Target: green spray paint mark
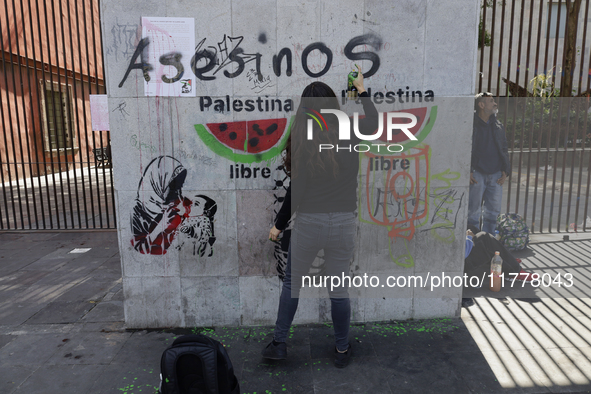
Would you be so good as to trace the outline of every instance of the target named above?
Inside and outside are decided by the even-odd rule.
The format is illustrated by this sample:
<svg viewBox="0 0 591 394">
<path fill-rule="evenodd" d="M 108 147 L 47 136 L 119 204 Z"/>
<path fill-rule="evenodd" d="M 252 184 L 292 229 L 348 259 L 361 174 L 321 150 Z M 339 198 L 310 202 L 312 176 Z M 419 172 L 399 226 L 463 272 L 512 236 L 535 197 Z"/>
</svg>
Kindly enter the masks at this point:
<svg viewBox="0 0 591 394">
<path fill-rule="evenodd" d="M 406 268 L 410 268 L 414 266 L 415 262 L 413 257 L 408 247 L 408 241 L 405 239 L 403 239 L 405 247 L 407 254 L 405 254 L 395 257 L 392 252 L 392 247 L 393 240 L 391 239 L 389 243 L 389 253 L 392 260 L 398 265 Z"/>
<path fill-rule="evenodd" d="M 450 332 L 458 328 L 458 326 L 454 324 L 451 319 L 443 318 L 445 319 L 436 319 L 421 321 L 416 321 L 398 322 L 387 324 L 383 324 L 375 323 L 373 326 L 375 333 L 380 336 L 387 337 L 390 335 L 402 336 L 407 335 L 413 332 L 424 334 L 432 334 L 441 335 L 445 333 Z M 371 332 L 373 330 L 367 330 L 367 332 Z"/>
</svg>

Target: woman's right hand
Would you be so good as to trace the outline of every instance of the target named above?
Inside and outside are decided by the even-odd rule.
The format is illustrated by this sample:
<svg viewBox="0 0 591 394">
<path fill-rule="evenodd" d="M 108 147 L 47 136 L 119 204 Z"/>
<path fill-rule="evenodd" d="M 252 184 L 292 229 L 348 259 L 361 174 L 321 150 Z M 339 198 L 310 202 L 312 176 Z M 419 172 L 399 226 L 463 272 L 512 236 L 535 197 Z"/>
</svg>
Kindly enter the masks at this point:
<svg viewBox="0 0 591 394">
<path fill-rule="evenodd" d="M 356 89 L 357 89 L 358 93 L 359 94 L 360 94 L 366 91 L 364 87 L 364 79 L 363 75 L 359 66 L 357 64 L 358 73 L 358 77 L 353 80 L 353 84 Z"/>
<path fill-rule="evenodd" d="M 277 241 L 277 239 L 279 235 L 281 232 L 281 230 L 277 229 L 274 225 L 273 227 L 270 231 L 269 236 L 269 240 L 273 241 Z"/>
</svg>

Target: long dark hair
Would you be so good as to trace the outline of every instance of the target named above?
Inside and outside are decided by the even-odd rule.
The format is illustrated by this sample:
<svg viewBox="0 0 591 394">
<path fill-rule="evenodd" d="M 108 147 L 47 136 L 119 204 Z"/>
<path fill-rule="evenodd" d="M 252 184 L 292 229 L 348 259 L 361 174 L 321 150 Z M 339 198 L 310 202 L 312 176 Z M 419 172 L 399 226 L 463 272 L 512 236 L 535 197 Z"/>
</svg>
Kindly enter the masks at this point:
<svg viewBox="0 0 591 394">
<path fill-rule="evenodd" d="M 308 113 L 325 109 L 335 109 L 340 110 L 338 99 L 333 90 L 326 84 L 322 82 L 313 82 L 305 88 L 301 95 L 302 99 L 298 108 L 285 149 L 285 154 L 283 158 L 283 165 L 288 175 L 297 176 L 298 172 L 303 170 L 308 171 L 311 176 L 321 173 L 331 173 L 335 178 L 338 172 L 338 166 L 333 148 L 319 153 L 319 144 L 335 144 L 338 140 L 338 124 L 332 115 L 326 122 L 326 130 L 322 129 L 317 123 L 313 121 L 313 135 L 312 140 L 307 140 L 307 125 Z"/>
</svg>

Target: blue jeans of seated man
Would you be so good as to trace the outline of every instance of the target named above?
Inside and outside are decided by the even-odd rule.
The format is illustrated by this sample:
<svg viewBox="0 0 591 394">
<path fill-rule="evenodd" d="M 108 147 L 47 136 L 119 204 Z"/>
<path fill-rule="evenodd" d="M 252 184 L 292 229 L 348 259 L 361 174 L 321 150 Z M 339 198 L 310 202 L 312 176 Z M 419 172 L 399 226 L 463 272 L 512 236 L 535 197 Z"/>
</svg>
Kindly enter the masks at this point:
<svg viewBox="0 0 591 394">
<path fill-rule="evenodd" d="M 480 229 L 481 205 L 484 200 L 484 210 L 482 231 L 493 234 L 495 233 L 497 216 L 500 214 L 502 199 L 502 185 L 497 184 L 497 180 L 503 175 L 501 171 L 491 174 L 483 174 L 474 170 L 473 175 L 477 183 L 470 185 L 468 223 Z"/>
<path fill-rule="evenodd" d="M 356 221 L 356 216 L 354 212 L 339 212 L 335 213 L 298 213 L 294 223 L 288 255 L 286 272 L 281 293 L 274 337 L 277 342 L 285 342 L 292 322 L 298 306 L 300 288 L 302 287 L 302 276 L 310 275 L 309 270 L 319 251 L 324 250 L 325 267 L 326 271 L 323 275 L 340 277 L 349 274 L 349 268 L 355 247 Z M 346 286 L 333 289 L 328 288 L 331 302 L 331 313 L 335 334 L 335 339 L 337 350 L 346 351 L 349 345 L 348 338 L 351 312 L 348 292 Z"/>
</svg>

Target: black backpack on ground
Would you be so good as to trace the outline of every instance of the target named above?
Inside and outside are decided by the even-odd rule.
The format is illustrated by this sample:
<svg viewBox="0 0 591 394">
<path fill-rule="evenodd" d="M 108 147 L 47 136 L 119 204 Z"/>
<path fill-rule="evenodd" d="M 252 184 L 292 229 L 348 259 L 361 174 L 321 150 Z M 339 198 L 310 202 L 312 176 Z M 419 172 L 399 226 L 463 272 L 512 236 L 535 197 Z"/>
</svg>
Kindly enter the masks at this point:
<svg viewBox="0 0 591 394">
<path fill-rule="evenodd" d="M 164 351 L 161 358 L 161 373 L 160 394 L 239 394 L 240 390 L 238 381 L 235 375 L 231 361 L 223 345 L 217 341 L 200 334 L 183 336 L 176 339 L 171 346 Z"/>
</svg>

